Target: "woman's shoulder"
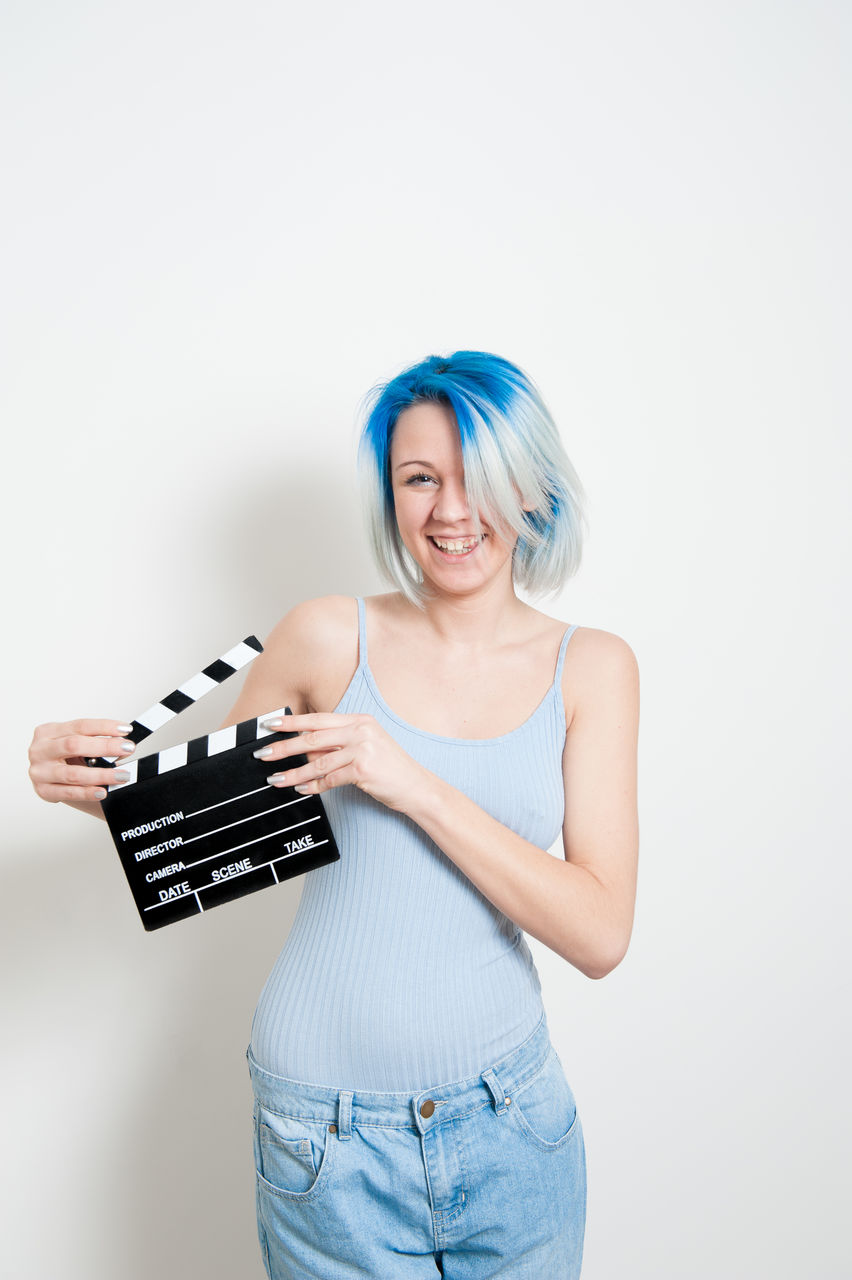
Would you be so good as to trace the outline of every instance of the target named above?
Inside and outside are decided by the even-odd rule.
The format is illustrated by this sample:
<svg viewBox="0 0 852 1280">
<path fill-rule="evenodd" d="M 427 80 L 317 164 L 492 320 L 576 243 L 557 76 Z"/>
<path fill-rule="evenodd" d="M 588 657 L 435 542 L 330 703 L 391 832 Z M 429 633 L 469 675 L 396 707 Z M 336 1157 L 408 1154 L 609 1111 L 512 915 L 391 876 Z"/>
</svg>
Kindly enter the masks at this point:
<svg viewBox="0 0 852 1280">
<path fill-rule="evenodd" d="M 638 694 L 638 662 L 633 649 L 622 636 L 602 629 L 577 624 L 567 647 L 562 675 L 562 687 L 569 724 L 580 710 L 597 706 L 602 698 L 631 702 Z"/>
<path fill-rule="evenodd" d="M 321 597 L 313 598 L 297 603 L 283 616 L 270 633 L 268 643 L 275 644 L 285 640 L 291 643 L 321 643 L 325 641 L 339 639 L 342 631 L 352 629 L 353 621 L 357 633 L 357 603 L 354 597 L 341 595 L 328 595 Z"/>
<path fill-rule="evenodd" d="M 631 663 L 636 661 L 634 651 L 624 638 L 614 633 L 601 629 L 578 624 L 573 632 L 568 648 L 581 660 L 594 663 L 600 662 Z"/>
<path fill-rule="evenodd" d="M 357 645 L 359 627 L 358 618 L 358 601 L 356 597 L 345 595 L 329 595 L 305 600 L 292 607 L 276 625 L 269 636 L 268 644 L 277 645 L 282 643 L 304 645 L 312 649 L 318 645 L 322 651 L 332 650 L 337 651 L 349 641 Z M 371 612 L 383 613 L 394 608 L 399 599 L 399 593 L 385 593 L 364 598 Z"/>
<path fill-rule="evenodd" d="M 610 663 L 625 664 L 635 661 L 635 656 L 627 641 L 615 633 L 582 624 L 571 624 L 528 606 L 529 630 L 530 639 L 543 641 L 545 646 L 571 632 L 567 646 L 565 660 L 567 664 L 570 655 L 573 665 L 605 666 Z"/>
<path fill-rule="evenodd" d="M 341 595 L 328 595 L 303 601 L 291 608 L 273 628 L 264 644 L 272 662 L 283 669 L 298 672 L 299 683 L 312 710 L 331 710 L 340 700 L 357 668 L 359 659 L 359 636 L 358 605 L 356 597 Z M 370 597 L 371 601 L 380 601 L 384 597 Z"/>
<path fill-rule="evenodd" d="M 316 666 L 347 664 L 352 654 L 357 654 L 358 627 L 356 601 L 352 596 L 330 595 L 306 600 L 293 606 L 272 629 L 265 642 L 266 651 L 273 659 L 280 658 L 291 670 L 295 665 L 303 674 Z"/>
</svg>

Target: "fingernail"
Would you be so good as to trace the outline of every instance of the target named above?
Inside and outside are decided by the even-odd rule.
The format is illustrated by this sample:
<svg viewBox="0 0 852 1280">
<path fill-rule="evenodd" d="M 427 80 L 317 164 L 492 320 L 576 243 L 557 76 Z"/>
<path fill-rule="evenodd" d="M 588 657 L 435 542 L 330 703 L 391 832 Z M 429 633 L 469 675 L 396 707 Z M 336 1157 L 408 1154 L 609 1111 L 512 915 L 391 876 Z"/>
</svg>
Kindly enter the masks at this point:
<svg viewBox="0 0 852 1280">
<path fill-rule="evenodd" d="M 105 789 L 100 788 L 95 791 L 94 795 L 97 800 L 102 800 L 106 798 L 107 793 Z"/>
<path fill-rule="evenodd" d="M 274 719 L 266 720 L 262 721 L 262 725 L 264 728 L 273 729 L 281 727 L 282 722 L 280 718 L 276 718 Z"/>
<path fill-rule="evenodd" d="M 276 773 L 266 778 L 267 784 L 274 785 L 283 780 L 285 775 L 282 773 Z"/>
<path fill-rule="evenodd" d="M 306 786 L 295 786 L 293 789 L 297 792 L 304 795 L 311 794 L 310 788 Z"/>
<path fill-rule="evenodd" d="M 117 770 L 113 774 L 114 779 L 119 782 L 127 782 L 130 778 L 130 774 L 125 771 Z"/>
<path fill-rule="evenodd" d="M 252 753 L 254 758 L 259 759 L 267 759 L 272 753 L 273 748 L 270 745 L 256 750 Z"/>
<path fill-rule="evenodd" d="M 130 742 L 122 742 L 119 747 L 119 751 L 123 754 L 132 754 L 135 750 L 135 744 Z"/>
<path fill-rule="evenodd" d="M 131 725 L 119 724 L 116 729 L 116 735 L 123 735 L 128 733 L 132 731 L 133 726 Z"/>
</svg>

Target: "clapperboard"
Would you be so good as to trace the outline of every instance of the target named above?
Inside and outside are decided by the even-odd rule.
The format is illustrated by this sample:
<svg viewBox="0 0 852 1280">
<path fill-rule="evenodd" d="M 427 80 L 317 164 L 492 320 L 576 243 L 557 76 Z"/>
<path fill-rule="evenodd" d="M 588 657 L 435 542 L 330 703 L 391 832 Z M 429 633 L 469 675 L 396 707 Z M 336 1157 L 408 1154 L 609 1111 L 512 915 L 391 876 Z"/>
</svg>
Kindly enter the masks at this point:
<svg viewBox="0 0 852 1280">
<path fill-rule="evenodd" d="M 270 764 L 253 756 L 261 739 L 271 743 L 295 734 L 265 729 L 262 722 L 291 714 L 289 707 L 280 709 L 130 762 L 118 761 L 130 780 L 110 786 L 101 805 L 145 929 L 153 930 L 340 859 L 339 853 L 320 798 L 267 784 Z M 252 635 L 134 720 L 127 739 L 136 744 L 255 658 L 263 647 Z M 87 763 L 103 767 L 116 764 L 116 758 L 96 758 Z M 287 768 L 305 763 L 305 755 L 290 758 Z"/>
</svg>

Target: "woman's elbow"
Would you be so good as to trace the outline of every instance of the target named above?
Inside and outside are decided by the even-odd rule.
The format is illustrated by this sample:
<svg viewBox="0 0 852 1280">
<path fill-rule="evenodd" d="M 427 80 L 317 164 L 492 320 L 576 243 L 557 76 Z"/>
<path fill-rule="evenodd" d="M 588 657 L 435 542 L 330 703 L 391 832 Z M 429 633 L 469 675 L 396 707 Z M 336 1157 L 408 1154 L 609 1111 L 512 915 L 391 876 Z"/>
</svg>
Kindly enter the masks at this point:
<svg viewBox="0 0 852 1280">
<path fill-rule="evenodd" d="M 612 972 L 621 962 L 624 958 L 628 949 L 630 938 L 629 932 L 626 937 L 622 935 L 596 947 L 592 952 L 582 958 L 582 963 L 572 957 L 566 956 L 585 976 L 591 979 L 602 979 Z"/>
<path fill-rule="evenodd" d="M 623 953 L 613 958 L 601 959 L 597 964 L 587 966 L 583 970 L 584 974 L 591 979 L 601 979 L 607 976 L 618 966 L 623 958 Z"/>
</svg>

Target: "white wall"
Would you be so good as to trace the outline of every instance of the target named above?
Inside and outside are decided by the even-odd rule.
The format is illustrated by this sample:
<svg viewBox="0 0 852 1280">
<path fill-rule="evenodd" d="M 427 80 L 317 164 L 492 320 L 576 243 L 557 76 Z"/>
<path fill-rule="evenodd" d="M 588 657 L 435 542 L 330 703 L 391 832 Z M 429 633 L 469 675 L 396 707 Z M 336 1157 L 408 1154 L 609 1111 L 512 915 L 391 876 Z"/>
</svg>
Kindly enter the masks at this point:
<svg viewBox="0 0 852 1280">
<path fill-rule="evenodd" d="M 674 2 L 365 4 L 320 6 L 152 0 L 139 4 L 8 3 L 2 17 L 4 548 L 7 646 L 4 741 L 2 1203 L 3 1275 L 71 1280 L 257 1276 L 245 1049 L 254 999 L 293 918 L 297 890 L 283 886 L 149 936 L 143 933 L 105 830 L 74 812 L 38 803 L 28 788 L 23 757 L 34 723 L 81 714 L 128 715 L 252 629 L 262 635 L 290 604 L 309 594 L 378 590 L 360 531 L 353 470 L 354 414 L 366 388 L 416 357 L 466 346 L 495 350 L 526 366 L 544 389 L 592 499 L 592 533 L 582 574 L 549 607 L 558 617 L 619 632 L 636 650 L 642 674 L 640 895 L 632 950 L 613 976 L 593 984 L 538 947 L 552 1030 L 582 1106 L 590 1163 L 587 1280 L 848 1277 L 852 1261 L 841 1221 L 840 1169 L 849 1141 L 843 890 L 848 887 L 849 418 L 847 356 L 850 287 L 849 8 L 841 3 Z M 180 720 L 173 740 L 212 726 L 229 700 Z"/>
</svg>

